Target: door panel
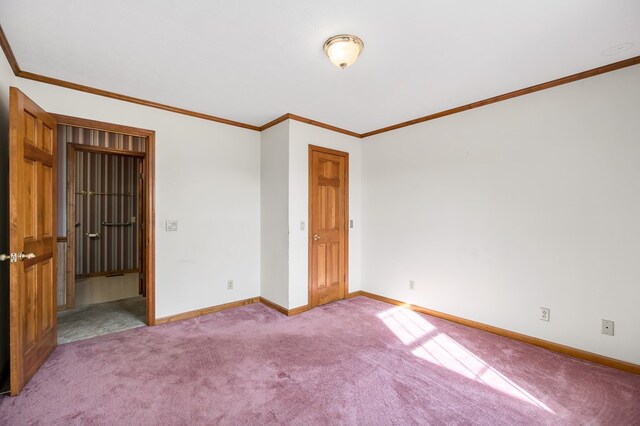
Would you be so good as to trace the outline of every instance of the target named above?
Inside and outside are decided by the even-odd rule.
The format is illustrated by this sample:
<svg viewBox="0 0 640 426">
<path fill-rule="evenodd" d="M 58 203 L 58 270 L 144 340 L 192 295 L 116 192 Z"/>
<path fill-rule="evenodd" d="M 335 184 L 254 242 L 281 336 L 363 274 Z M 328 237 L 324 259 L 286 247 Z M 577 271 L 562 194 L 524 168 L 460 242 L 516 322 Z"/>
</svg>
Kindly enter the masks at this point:
<svg viewBox="0 0 640 426">
<path fill-rule="evenodd" d="M 36 162 L 26 159 L 25 158 L 23 166 L 23 185 L 24 189 L 22 215 L 23 240 L 26 242 L 35 240 L 36 236 L 37 216 L 37 212 L 34 205 L 37 204 L 37 200 L 34 199 L 36 195 L 37 170 L 37 166 Z"/>
<path fill-rule="evenodd" d="M 35 318 L 35 308 L 37 297 L 37 268 L 33 267 L 29 267 L 24 269 L 24 283 L 26 300 L 25 301 L 25 309 L 24 316 L 27 318 Z M 35 344 L 37 336 L 37 323 L 34 319 L 30 321 L 24 321 L 22 325 L 24 329 L 24 348 L 28 351 Z"/>
<path fill-rule="evenodd" d="M 53 299 L 54 283 L 54 264 L 51 258 L 50 259 L 38 265 L 40 272 L 38 275 L 38 285 L 39 283 L 38 293 L 45 300 Z M 39 320 L 41 323 L 41 332 L 47 334 L 53 325 L 52 317 L 53 317 L 51 310 L 51 304 L 38 304 L 37 307 L 39 309 L 38 316 Z"/>
<path fill-rule="evenodd" d="M 326 286 L 326 269 L 322 267 L 317 267 L 317 273 L 316 277 L 317 281 L 316 288 L 319 289 L 324 289 Z M 319 244 L 316 250 L 317 256 L 317 260 L 316 258 L 317 265 L 324 265 L 326 262 L 326 244 Z"/>
<path fill-rule="evenodd" d="M 42 178 L 43 180 L 42 185 L 44 189 L 39 195 L 42 196 L 41 205 L 42 206 L 38 213 L 43 216 L 42 221 L 43 225 L 42 234 L 44 238 L 52 238 L 53 234 L 53 228 L 54 224 L 49 220 L 53 215 L 52 206 L 52 199 L 50 195 L 53 188 L 53 182 L 52 177 L 54 168 L 46 166 L 42 166 Z"/>
<path fill-rule="evenodd" d="M 309 269 L 310 273 L 309 284 L 310 289 L 309 302 L 311 307 L 346 298 L 347 288 L 347 247 L 348 243 L 347 226 L 348 208 L 347 204 L 348 182 L 348 154 L 341 152 L 311 146 L 309 155 L 310 187 L 309 193 L 310 197 L 309 213 L 310 219 L 309 231 L 310 261 Z"/>
<path fill-rule="evenodd" d="M 41 148 L 46 152 L 53 155 L 53 148 L 54 144 L 53 137 L 55 131 L 44 123 L 42 123 L 43 129 L 42 146 Z"/>
<path fill-rule="evenodd" d="M 9 140 L 10 208 L 10 250 L 18 256 L 10 265 L 10 340 L 11 394 L 17 395 L 55 347 L 57 338 L 56 333 L 55 266 L 56 252 L 56 157 L 56 124 L 53 118 L 13 86 L 10 90 L 10 136 Z"/>
</svg>

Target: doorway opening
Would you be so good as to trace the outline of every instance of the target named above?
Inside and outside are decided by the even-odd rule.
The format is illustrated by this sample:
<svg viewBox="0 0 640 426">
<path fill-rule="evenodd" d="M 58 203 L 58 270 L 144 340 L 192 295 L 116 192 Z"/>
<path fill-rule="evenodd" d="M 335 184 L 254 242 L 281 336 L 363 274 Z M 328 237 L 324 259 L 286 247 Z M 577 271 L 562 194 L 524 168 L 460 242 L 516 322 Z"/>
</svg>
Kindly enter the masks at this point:
<svg viewBox="0 0 640 426">
<path fill-rule="evenodd" d="M 56 296 L 58 309 L 57 334 L 59 344 L 152 324 L 155 320 L 153 281 L 149 279 L 151 258 L 148 234 L 153 232 L 152 222 L 153 202 L 149 170 L 152 166 L 153 132 L 145 130 L 58 115 L 54 115 L 58 123 L 58 204 L 57 277 Z"/>
</svg>

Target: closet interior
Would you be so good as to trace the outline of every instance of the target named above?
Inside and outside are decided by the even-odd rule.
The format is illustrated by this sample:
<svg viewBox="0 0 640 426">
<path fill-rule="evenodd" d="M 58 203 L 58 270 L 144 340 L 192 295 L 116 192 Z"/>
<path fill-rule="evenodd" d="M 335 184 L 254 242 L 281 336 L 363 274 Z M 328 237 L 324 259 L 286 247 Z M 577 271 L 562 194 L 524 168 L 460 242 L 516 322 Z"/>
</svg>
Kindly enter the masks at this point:
<svg viewBox="0 0 640 426">
<path fill-rule="evenodd" d="M 58 314 L 58 343 L 65 343 L 144 325 L 146 313 L 143 245 L 144 239 L 144 196 L 143 173 L 145 149 L 145 138 L 86 128 L 58 125 L 58 251 L 57 286 Z"/>
</svg>

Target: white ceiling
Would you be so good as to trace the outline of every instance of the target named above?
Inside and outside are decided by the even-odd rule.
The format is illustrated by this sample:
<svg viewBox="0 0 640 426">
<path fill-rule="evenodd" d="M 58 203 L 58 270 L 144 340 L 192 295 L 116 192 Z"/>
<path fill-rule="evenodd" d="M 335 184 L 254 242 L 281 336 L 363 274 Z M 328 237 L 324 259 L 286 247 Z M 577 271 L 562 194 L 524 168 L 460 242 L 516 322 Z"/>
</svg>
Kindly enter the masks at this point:
<svg viewBox="0 0 640 426">
<path fill-rule="evenodd" d="M 288 112 L 358 132 L 368 131 L 640 55 L 640 0 L 447 0 L 341 1 L 283 0 L 265 1 L 165 0 L 0 0 L 0 22 L 22 70 L 255 125 L 261 125 Z M 343 71 L 332 65 L 322 50 L 323 41 L 337 33 L 352 33 L 364 39 L 365 49 L 357 63 Z M 612 55 L 602 54 L 607 48 L 624 43 L 634 43 L 631 49 Z"/>
</svg>

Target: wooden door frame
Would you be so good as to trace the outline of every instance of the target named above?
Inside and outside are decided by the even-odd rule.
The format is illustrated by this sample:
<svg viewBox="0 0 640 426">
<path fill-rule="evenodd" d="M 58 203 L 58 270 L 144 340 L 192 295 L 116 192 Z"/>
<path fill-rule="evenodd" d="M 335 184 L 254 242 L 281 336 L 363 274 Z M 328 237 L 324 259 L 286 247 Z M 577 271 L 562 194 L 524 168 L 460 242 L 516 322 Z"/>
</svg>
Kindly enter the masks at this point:
<svg viewBox="0 0 640 426">
<path fill-rule="evenodd" d="M 75 302 L 75 246 L 75 173 L 69 173 L 74 170 L 75 154 L 77 150 L 106 154 L 130 156 L 142 158 L 144 174 L 144 201 L 145 209 L 144 232 L 145 236 L 144 241 L 140 241 L 141 248 L 145 253 L 146 260 L 143 271 L 146 282 L 146 323 L 150 326 L 155 325 L 156 321 L 155 314 L 155 131 L 57 114 L 52 114 L 60 126 L 61 125 L 111 132 L 145 138 L 145 152 L 98 147 L 89 145 L 67 144 L 67 237 L 66 292 L 67 299 L 66 304 L 67 308 L 74 306 Z"/>
<path fill-rule="evenodd" d="M 349 293 L 349 197 L 349 153 L 310 144 L 308 147 L 308 305 L 310 309 L 318 305 L 312 305 L 312 270 L 311 266 L 312 262 L 313 214 L 312 183 L 313 163 L 312 152 L 318 152 L 340 156 L 345 158 L 345 203 L 344 207 L 345 213 L 344 252 L 345 250 L 344 281 L 344 288 L 343 299 L 346 299 Z"/>
</svg>

